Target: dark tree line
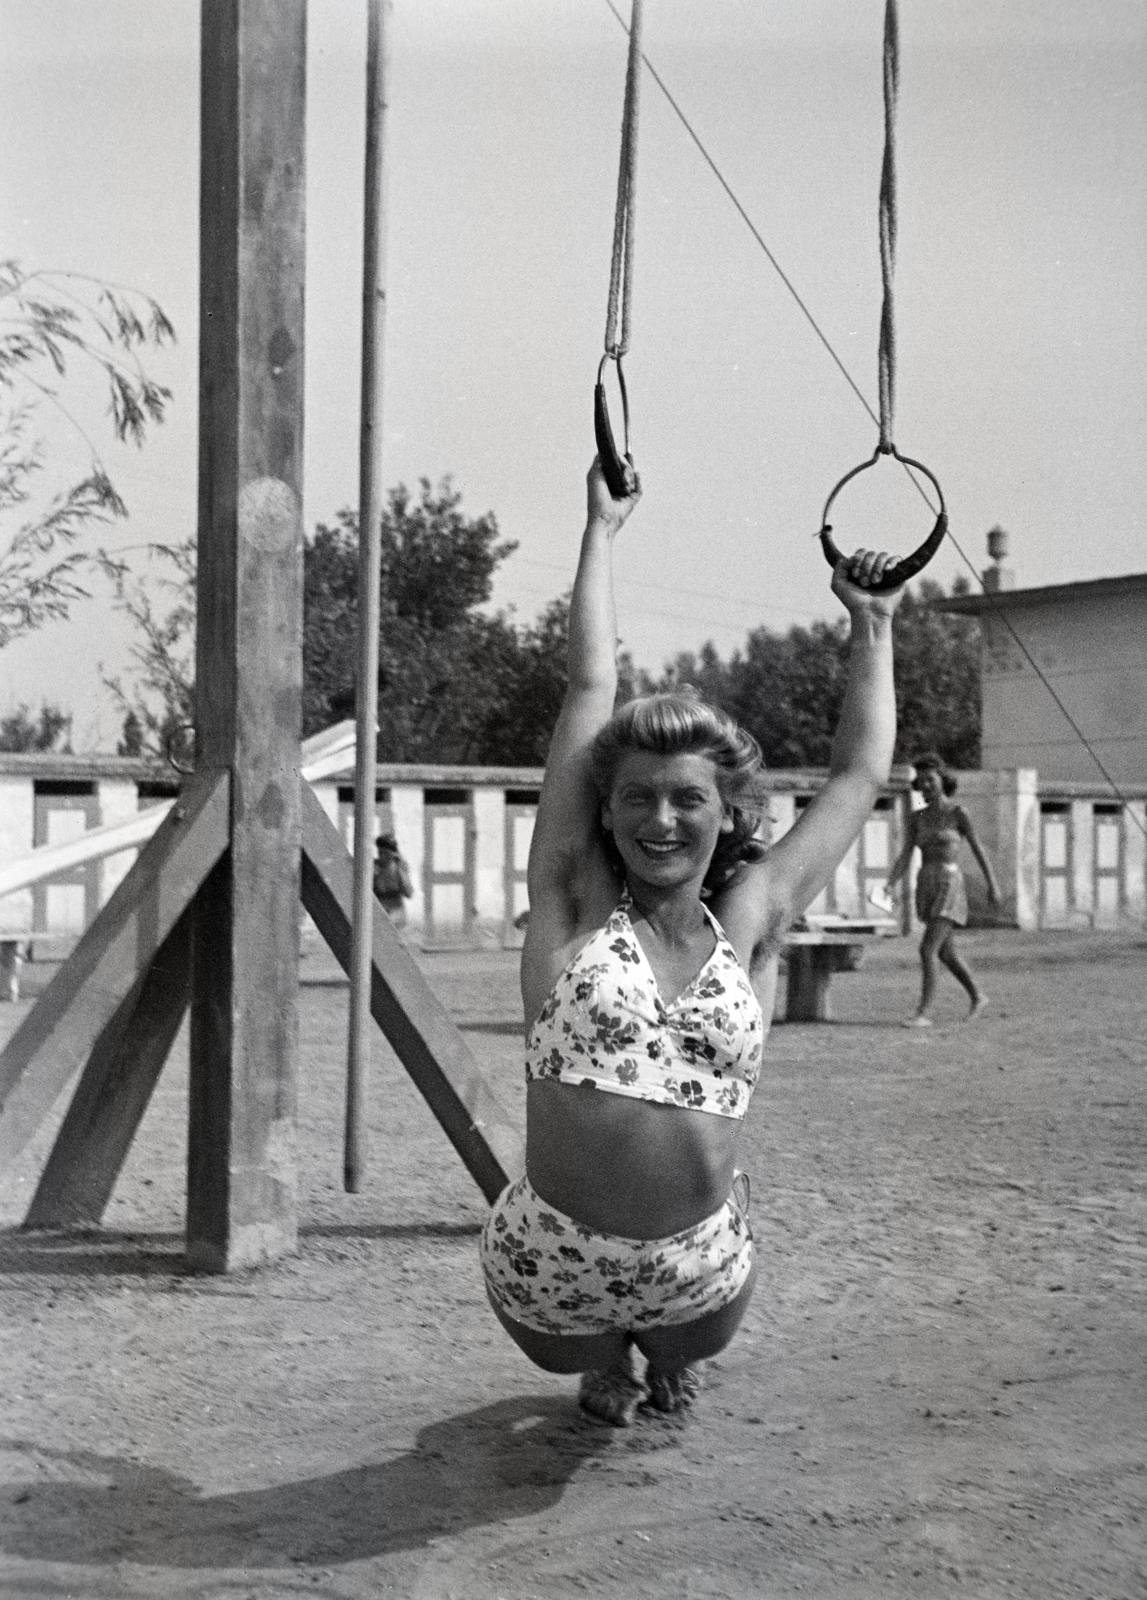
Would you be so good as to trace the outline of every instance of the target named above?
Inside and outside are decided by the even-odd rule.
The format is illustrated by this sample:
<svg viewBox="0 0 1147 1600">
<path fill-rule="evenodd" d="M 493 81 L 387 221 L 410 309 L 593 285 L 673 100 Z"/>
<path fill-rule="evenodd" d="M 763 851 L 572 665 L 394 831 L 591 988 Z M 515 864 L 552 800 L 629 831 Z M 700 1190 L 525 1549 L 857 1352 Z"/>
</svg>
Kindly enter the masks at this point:
<svg viewBox="0 0 1147 1600">
<path fill-rule="evenodd" d="M 566 687 L 569 596 L 556 599 L 528 626 L 488 609 L 495 572 L 516 546 L 500 538 L 495 516 L 467 517 L 449 479 L 434 487 L 423 479 L 417 499 L 402 485 L 392 491 L 383 517 L 378 750 L 382 761 L 541 766 Z M 689 682 L 753 732 L 771 768 L 826 766 L 845 689 L 848 647 L 846 621 L 842 619 L 776 633 L 760 627 L 725 661 L 711 645 L 676 658 L 656 681 L 622 657 L 620 697 Z M 931 604 L 943 590 L 927 580 L 906 595 L 894 622 L 900 761 L 934 748 L 954 767 L 977 767 L 980 757 L 978 630 L 974 619 L 937 612 Z M 109 683 L 126 713 L 121 751 L 160 753 L 191 717 L 193 702 L 191 639 L 194 621 L 194 549 L 189 545 L 155 548 L 161 567 L 148 586 L 119 579 L 119 604 L 135 625 L 137 680 L 130 692 L 115 680 Z M 318 525 L 304 552 L 304 736 L 355 714 L 358 537 L 355 515 L 343 510 L 332 525 Z M 169 592 L 166 609 L 152 602 L 165 585 Z"/>
<path fill-rule="evenodd" d="M 391 492 L 382 523 L 381 615 L 379 685 L 379 757 L 387 761 L 538 765 L 544 761 L 550 733 L 564 696 L 568 598 L 554 599 L 533 625 L 521 626 L 505 615 L 485 613 L 496 568 L 517 546 L 500 540 L 493 514 L 471 519 L 460 513 L 460 493 L 445 479 L 436 489 L 423 479 L 418 501 L 402 485 Z M 304 735 L 354 714 L 358 533 L 355 513 L 343 510 L 333 527 L 320 525 L 306 547 L 304 562 Z M 623 673 L 631 694 L 637 679 L 630 662 L 623 660 Z"/>
<path fill-rule="evenodd" d="M 723 663 L 710 643 L 697 654 L 683 653 L 668 667 L 657 687 L 689 683 L 740 721 L 759 741 L 768 767 L 827 766 L 847 680 L 848 626 L 843 620 L 794 627 L 782 635 L 763 628 L 751 631 L 745 646 Z M 898 715 L 897 761 L 907 762 L 926 750 L 936 750 L 950 766 L 966 770 L 980 767 L 980 717 L 979 630 L 974 618 L 937 611 L 932 603 L 944 597 L 943 587 L 926 579 L 906 593 L 894 620 L 895 683 Z M 967 593 L 967 582 L 957 579 L 952 593 Z"/>
</svg>

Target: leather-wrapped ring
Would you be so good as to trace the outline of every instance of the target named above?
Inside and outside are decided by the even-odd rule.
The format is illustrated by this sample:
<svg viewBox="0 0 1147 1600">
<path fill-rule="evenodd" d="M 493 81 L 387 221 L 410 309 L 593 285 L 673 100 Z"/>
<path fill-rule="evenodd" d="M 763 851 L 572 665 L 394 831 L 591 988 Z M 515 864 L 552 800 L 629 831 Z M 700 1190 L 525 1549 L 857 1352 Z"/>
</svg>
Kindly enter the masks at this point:
<svg viewBox="0 0 1147 1600">
<path fill-rule="evenodd" d="M 599 365 L 594 397 L 594 427 L 597 450 L 604 477 L 611 496 L 615 501 L 629 498 L 638 488 L 638 480 L 629 449 L 629 412 L 627 392 L 620 354 L 608 350 L 602 357 Z M 624 455 L 618 451 L 610 421 L 604 382 L 605 363 L 609 360 L 615 361 L 622 404 L 625 448 Z"/>
</svg>

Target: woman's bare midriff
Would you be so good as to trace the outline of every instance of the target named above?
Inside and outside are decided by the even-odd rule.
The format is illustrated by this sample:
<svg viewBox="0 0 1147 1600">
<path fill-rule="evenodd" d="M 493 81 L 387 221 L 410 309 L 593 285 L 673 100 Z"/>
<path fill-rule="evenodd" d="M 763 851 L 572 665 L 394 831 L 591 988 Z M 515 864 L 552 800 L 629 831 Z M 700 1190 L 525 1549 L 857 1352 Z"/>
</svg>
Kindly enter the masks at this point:
<svg viewBox="0 0 1147 1600">
<path fill-rule="evenodd" d="M 527 1088 L 527 1170 L 531 1185 L 542 1199 L 593 1230 L 636 1239 L 658 1238 L 685 1231 L 716 1211 L 728 1199 L 733 1177 L 741 1122 L 723 1116 L 621 1096 L 591 1088 L 551 1081 L 534 1081 Z"/>
</svg>

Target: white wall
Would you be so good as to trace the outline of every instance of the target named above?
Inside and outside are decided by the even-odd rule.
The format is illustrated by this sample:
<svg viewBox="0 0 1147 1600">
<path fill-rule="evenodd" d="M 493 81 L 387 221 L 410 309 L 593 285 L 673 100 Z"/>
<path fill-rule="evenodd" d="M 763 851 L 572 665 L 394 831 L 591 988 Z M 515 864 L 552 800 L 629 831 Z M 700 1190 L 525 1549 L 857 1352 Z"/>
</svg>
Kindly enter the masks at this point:
<svg viewBox="0 0 1147 1600">
<path fill-rule="evenodd" d="M 6 777 L 0 777 L 0 860 L 10 862 L 28 854 L 33 849 L 34 809 L 33 781 L 31 777 Z M 25 931 L 32 927 L 32 889 L 28 888 L 4 897 L 0 902 L 0 930 Z"/>
<path fill-rule="evenodd" d="M 99 817 L 100 825 L 130 821 L 139 813 L 138 784 L 133 780 L 101 780 L 98 785 Z M 99 900 L 101 907 L 110 898 L 136 859 L 138 851 L 132 849 L 104 859 L 101 865 Z"/>
<path fill-rule="evenodd" d="M 505 893 L 505 791 L 501 788 L 476 788 L 473 792 L 473 809 L 475 832 L 475 907 L 479 936 L 484 944 L 500 943 L 506 918 Z"/>
<path fill-rule="evenodd" d="M 1147 782 L 1147 588 L 1146 584 L 1123 593 L 1077 594 L 1008 608 L 1006 617 L 1117 783 Z M 1044 782 L 1057 779 L 1093 783 L 1099 776 L 1095 762 L 1025 657 L 1003 620 L 989 611 L 980 616 L 982 631 L 983 765 L 985 769 L 1035 767 Z"/>
<path fill-rule="evenodd" d="M 425 819 L 423 787 L 419 785 L 405 785 L 391 784 L 391 803 L 394 831 L 400 852 L 406 861 L 415 893 L 406 903 L 408 923 L 415 930 L 425 928 L 426 910 L 423 877 L 425 861 Z"/>
</svg>

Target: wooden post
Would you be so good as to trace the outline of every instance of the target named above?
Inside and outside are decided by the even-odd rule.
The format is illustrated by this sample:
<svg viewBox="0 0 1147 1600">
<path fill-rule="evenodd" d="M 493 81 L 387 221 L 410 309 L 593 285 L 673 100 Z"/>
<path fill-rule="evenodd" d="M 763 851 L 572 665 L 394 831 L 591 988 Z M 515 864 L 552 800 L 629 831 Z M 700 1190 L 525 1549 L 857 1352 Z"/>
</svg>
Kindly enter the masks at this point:
<svg viewBox="0 0 1147 1600">
<path fill-rule="evenodd" d="M 219 1271 L 275 1258 L 295 1249 L 297 1234 L 294 1142 L 297 1056 L 299 765 L 301 664 L 305 67 L 305 0 L 202 0 L 200 298 L 200 453 L 196 745 L 198 770 L 231 770 L 231 846 L 196 898 L 194 931 L 188 1201 L 188 1258 L 199 1268 Z"/>
<path fill-rule="evenodd" d="M 353 934 L 351 961 L 344 1169 L 344 1187 L 349 1192 L 359 1192 L 365 1156 L 364 1093 L 372 1027 L 370 1003 L 374 913 L 373 877 L 379 648 L 383 430 L 382 401 L 384 371 L 386 200 L 385 119 L 387 96 L 387 51 L 386 22 L 390 0 L 368 0 L 368 15 L 361 383 L 358 604 Z"/>
</svg>

